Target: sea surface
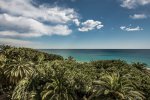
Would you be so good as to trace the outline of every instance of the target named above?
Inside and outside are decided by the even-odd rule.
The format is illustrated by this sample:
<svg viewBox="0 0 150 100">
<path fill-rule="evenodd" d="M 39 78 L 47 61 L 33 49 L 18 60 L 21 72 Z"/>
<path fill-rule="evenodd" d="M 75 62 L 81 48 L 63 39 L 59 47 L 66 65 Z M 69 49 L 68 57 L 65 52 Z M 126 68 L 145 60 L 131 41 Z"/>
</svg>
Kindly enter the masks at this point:
<svg viewBox="0 0 150 100">
<path fill-rule="evenodd" d="M 150 65 L 150 49 L 43 49 L 39 51 L 43 51 L 52 54 L 50 53 L 55 54 L 57 54 L 63 56 L 65 58 L 69 57 L 70 56 L 74 57 L 77 61 L 84 62 L 99 60 L 119 60 L 117 59 L 123 60 L 129 63 L 135 62 L 139 62 L 146 63 L 149 67 Z"/>
</svg>

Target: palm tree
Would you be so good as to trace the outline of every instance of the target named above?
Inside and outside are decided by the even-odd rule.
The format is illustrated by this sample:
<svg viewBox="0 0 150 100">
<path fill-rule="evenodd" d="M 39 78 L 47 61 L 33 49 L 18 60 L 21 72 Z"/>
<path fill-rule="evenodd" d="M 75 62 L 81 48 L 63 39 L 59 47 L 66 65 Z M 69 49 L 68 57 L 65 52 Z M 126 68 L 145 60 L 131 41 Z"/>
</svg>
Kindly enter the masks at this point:
<svg viewBox="0 0 150 100">
<path fill-rule="evenodd" d="M 69 78 L 68 76 L 69 76 L 66 67 L 65 69 L 63 64 L 65 63 L 58 61 L 54 61 L 51 65 L 51 70 L 54 71 L 50 74 L 52 74 L 50 80 L 51 81 L 48 81 L 44 87 L 42 93 L 41 91 L 42 100 L 73 100 L 74 96 L 73 98 L 73 93 L 72 89 Z"/>
<path fill-rule="evenodd" d="M 30 82 L 28 78 L 24 78 L 26 79 L 21 80 L 16 87 L 13 92 L 12 96 L 12 100 L 17 100 L 15 99 L 19 100 L 23 100 L 21 99 L 26 100 L 27 100 L 28 96 L 27 97 L 28 91 L 27 90 L 29 86 Z"/>
<path fill-rule="evenodd" d="M 6 85 L 7 81 L 5 76 L 4 75 L 4 68 L 6 60 L 6 57 L 2 54 L 0 54 L 0 94 L 4 92 L 3 87 L 3 85 Z M 8 85 L 8 84 L 7 83 L 7 85 Z M 5 88 L 6 90 L 6 87 Z"/>
<path fill-rule="evenodd" d="M 16 59 L 8 60 L 6 63 L 5 67 L 4 68 L 5 72 L 4 70 L 4 73 L 7 77 L 8 78 L 11 80 L 9 81 L 13 83 L 13 84 L 17 83 L 17 82 L 25 77 L 29 76 L 30 75 L 34 72 L 33 65 L 34 64 L 30 61 L 26 61 L 28 60 L 21 58 L 23 57 L 19 57 Z"/>
<path fill-rule="evenodd" d="M 36 80 L 37 77 L 33 75 L 32 77 L 27 77 L 23 79 L 20 81 L 19 82 L 15 88 L 12 94 L 12 95 L 11 99 L 14 100 L 40 100 L 40 94 L 37 93 L 40 92 L 35 89 L 38 87 L 35 87 L 39 84 L 37 84 L 38 80 Z"/>
<path fill-rule="evenodd" d="M 140 70 L 144 70 L 145 69 L 147 65 L 144 63 L 136 62 L 138 63 L 133 63 L 132 66 L 135 67 Z"/>
<path fill-rule="evenodd" d="M 104 99 L 121 100 L 119 99 L 124 100 L 142 100 L 146 97 L 144 97 L 142 92 L 137 90 L 136 89 L 132 84 L 132 83 L 129 79 L 128 81 L 127 75 L 125 75 L 121 77 L 119 73 L 114 73 L 108 74 L 110 73 L 106 73 L 101 77 L 100 81 L 95 81 L 94 84 L 95 86 L 94 91 L 96 91 L 96 96 L 99 97 L 103 97 Z"/>
<path fill-rule="evenodd" d="M 73 97 L 71 93 L 70 95 L 68 88 L 64 86 L 63 82 L 61 81 L 63 80 L 56 79 L 52 79 L 52 82 L 48 82 L 45 86 L 43 92 L 41 93 L 42 97 L 42 100 L 73 100 Z"/>
</svg>

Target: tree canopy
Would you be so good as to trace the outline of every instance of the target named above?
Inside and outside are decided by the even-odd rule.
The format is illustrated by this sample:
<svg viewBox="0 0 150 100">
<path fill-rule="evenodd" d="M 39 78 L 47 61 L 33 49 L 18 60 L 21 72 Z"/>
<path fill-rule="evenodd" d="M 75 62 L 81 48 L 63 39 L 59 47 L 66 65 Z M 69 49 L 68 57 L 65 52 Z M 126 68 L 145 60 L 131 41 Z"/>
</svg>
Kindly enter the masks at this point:
<svg viewBox="0 0 150 100">
<path fill-rule="evenodd" d="M 1 46 L 0 59 L 0 100 L 10 100 L 8 99 L 17 100 L 150 100 L 150 71 L 147 69 L 148 65 L 138 62 L 130 64 L 124 61 L 120 60 L 106 60 L 86 62 L 78 62 L 74 59 L 72 57 L 68 57 L 68 59 L 65 59 L 61 56 L 53 54 L 49 54 L 28 48 L 19 48 L 7 46 Z"/>
</svg>

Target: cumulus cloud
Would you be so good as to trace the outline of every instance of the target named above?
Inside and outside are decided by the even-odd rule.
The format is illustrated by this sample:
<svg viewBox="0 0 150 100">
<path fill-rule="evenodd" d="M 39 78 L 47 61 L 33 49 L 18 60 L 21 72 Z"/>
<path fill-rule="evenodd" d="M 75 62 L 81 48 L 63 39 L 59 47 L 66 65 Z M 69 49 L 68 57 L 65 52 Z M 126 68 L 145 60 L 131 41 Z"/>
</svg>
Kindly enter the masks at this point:
<svg viewBox="0 0 150 100">
<path fill-rule="evenodd" d="M 36 5 L 36 7 L 32 4 L 32 0 L 0 0 L 0 10 L 4 13 L 0 13 L 0 35 L 6 36 L 10 36 L 29 37 L 37 37 L 45 35 L 69 35 L 72 31 L 67 24 L 71 22 L 77 24 L 75 25 L 79 25 L 78 15 L 74 9 L 70 8 L 64 8 L 56 6 L 57 7 L 50 7 L 42 5 L 37 7 Z"/>
<path fill-rule="evenodd" d="M 101 22 L 100 21 L 88 20 L 84 22 L 80 22 L 79 18 L 79 14 L 73 9 L 71 8 L 67 8 L 56 6 L 52 6 L 40 5 L 36 6 L 32 3 L 35 1 L 31 0 L 0 0 L 0 36 L 9 37 L 37 37 L 55 35 L 61 35 L 63 36 L 68 35 L 72 33 L 72 29 L 69 28 L 70 23 L 73 24 L 75 24 L 78 28 L 79 26 L 78 30 L 83 32 L 95 29 L 101 29 L 103 26 Z"/>
<path fill-rule="evenodd" d="M 136 14 L 128 16 L 133 19 L 146 19 L 147 17 L 147 15 L 143 14 Z"/>
<path fill-rule="evenodd" d="M 137 7 L 138 6 L 143 6 L 149 4 L 150 4 L 150 0 L 121 0 L 122 3 L 121 6 L 129 9 L 133 9 Z"/>
<path fill-rule="evenodd" d="M 29 37 L 36 37 L 44 35 L 51 35 L 55 34 L 60 35 L 67 35 L 71 33 L 72 31 L 67 27 L 69 26 L 63 25 L 59 25 L 51 26 L 45 25 L 42 23 L 33 19 L 24 17 L 16 17 L 5 14 L 1 14 L 0 17 L 0 27 L 3 27 L 3 30 L 2 28 L 0 32 L 2 36 L 3 35 L 8 36 L 12 36 Z"/>
<path fill-rule="evenodd" d="M 78 27 L 80 25 L 80 21 L 78 19 L 74 19 L 73 21 Z"/>
<path fill-rule="evenodd" d="M 48 7 L 44 5 L 38 6 L 40 7 L 36 7 L 32 4 L 32 0 L 10 0 L 12 1 L 8 0 L 1 0 L 0 2 L 0 6 L 1 10 L 2 10 L 10 14 L 13 14 L 14 15 L 27 17 L 40 20 L 45 21 L 47 21 L 55 23 L 67 23 L 67 22 L 77 18 L 78 16 L 76 15 L 78 15 L 75 11 L 74 9 L 70 8 L 62 8 L 57 6 L 55 7 Z"/>
<path fill-rule="evenodd" d="M 81 23 L 81 26 L 83 27 L 77 29 L 82 32 L 86 32 L 94 29 L 100 29 L 105 25 L 102 25 L 102 22 L 98 21 L 91 20 L 87 20 L 87 21 Z"/>
<path fill-rule="evenodd" d="M 137 31 L 142 31 L 144 29 L 139 27 L 140 26 L 135 27 L 131 27 L 121 26 L 120 28 L 121 30 L 130 32 Z"/>
</svg>

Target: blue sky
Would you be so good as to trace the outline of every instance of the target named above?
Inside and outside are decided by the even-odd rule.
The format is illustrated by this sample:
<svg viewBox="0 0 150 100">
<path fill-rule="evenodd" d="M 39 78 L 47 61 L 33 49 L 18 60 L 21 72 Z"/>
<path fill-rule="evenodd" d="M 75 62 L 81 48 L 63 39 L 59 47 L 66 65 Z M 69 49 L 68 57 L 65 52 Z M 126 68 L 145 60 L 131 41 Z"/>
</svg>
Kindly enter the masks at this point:
<svg viewBox="0 0 150 100">
<path fill-rule="evenodd" d="M 16 46 L 21 46 L 34 48 L 65 49 L 150 49 L 150 15 L 150 0 L 1 0 L 0 3 L 0 44 L 6 44 Z"/>
</svg>

